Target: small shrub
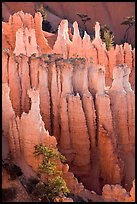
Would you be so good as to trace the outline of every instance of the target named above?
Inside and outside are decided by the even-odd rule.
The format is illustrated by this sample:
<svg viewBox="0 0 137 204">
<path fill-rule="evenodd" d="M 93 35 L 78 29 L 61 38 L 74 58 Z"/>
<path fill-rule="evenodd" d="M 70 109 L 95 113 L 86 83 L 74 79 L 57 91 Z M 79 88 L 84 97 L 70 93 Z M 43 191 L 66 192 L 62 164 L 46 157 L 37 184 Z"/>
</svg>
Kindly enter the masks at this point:
<svg viewBox="0 0 137 204">
<path fill-rule="evenodd" d="M 66 161 L 65 155 L 64 157 L 57 149 L 51 147 L 50 145 L 48 146 L 47 147 L 41 144 L 40 145 L 36 145 L 35 147 L 35 151 L 34 153 L 35 157 L 40 156 L 38 155 L 42 155 L 45 157 L 43 158 L 47 160 L 52 159 L 60 159 L 62 163 L 65 163 Z"/>
<path fill-rule="evenodd" d="M 61 196 L 66 195 L 70 192 L 69 191 L 66 185 L 66 182 L 64 180 L 61 176 L 58 176 L 50 180 L 49 181 L 47 185 L 47 191 L 48 189 L 47 193 L 48 197 L 50 200 L 54 200 L 57 196 Z"/>
<path fill-rule="evenodd" d="M 103 25 L 105 26 L 101 26 L 100 33 L 101 31 L 101 38 L 104 43 L 105 41 L 106 47 L 106 49 L 109 50 L 110 50 L 110 49 L 114 44 L 114 40 L 113 42 L 114 37 L 114 33 L 111 31 L 107 25 Z"/>
<path fill-rule="evenodd" d="M 49 161 L 45 160 L 43 160 L 42 164 L 39 164 L 39 169 L 42 170 L 48 174 L 48 175 L 61 174 L 61 171 L 58 171 L 57 168 L 56 163 L 54 162 Z"/>
<path fill-rule="evenodd" d="M 42 16 L 44 22 L 45 20 L 46 22 L 47 16 L 44 6 L 41 4 L 39 9 L 37 9 L 37 12 L 40 12 Z"/>
<path fill-rule="evenodd" d="M 51 175 L 53 176 L 52 179 L 47 179 L 47 181 L 46 183 L 40 182 L 36 185 L 36 188 L 32 195 L 34 195 L 40 199 L 40 201 L 50 200 L 52 201 L 54 200 L 56 196 L 66 195 L 69 191 L 68 189 L 65 181 L 61 176 L 63 172 L 58 170 L 56 161 L 59 160 L 63 163 L 66 162 L 66 159 L 57 149 L 53 148 L 50 146 L 47 147 L 41 144 L 39 145 L 37 145 L 36 144 L 34 153 L 35 157 L 38 157 L 40 155 L 44 156 L 41 164 L 39 164 L 39 169 L 43 171 L 41 172 L 46 172 L 49 176 Z"/>
<path fill-rule="evenodd" d="M 42 201 L 54 201 L 54 200 L 57 196 L 61 196 L 60 197 L 64 195 L 67 195 L 69 192 L 68 187 L 67 189 L 66 183 L 62 177 L 58 176 L 50 180 L 46 183 L 42 182 L 40 182 L 36 185 L 35 190 L 34 190 L 32 195 L 36 197 L 36 198 L 41 200 Z"/>
<path fill-rule="evenodd" d="M 110 50 L 110 49 L 114 44 L 114 40 L 113 42 L 114 36 L 115 35 L 111 34 L 110 33 L 108 30 L 104 32 L 104 36 L 103 41 L 104 41 L 106 45 L 106 49 L 109 50 Z"/>
</svg>

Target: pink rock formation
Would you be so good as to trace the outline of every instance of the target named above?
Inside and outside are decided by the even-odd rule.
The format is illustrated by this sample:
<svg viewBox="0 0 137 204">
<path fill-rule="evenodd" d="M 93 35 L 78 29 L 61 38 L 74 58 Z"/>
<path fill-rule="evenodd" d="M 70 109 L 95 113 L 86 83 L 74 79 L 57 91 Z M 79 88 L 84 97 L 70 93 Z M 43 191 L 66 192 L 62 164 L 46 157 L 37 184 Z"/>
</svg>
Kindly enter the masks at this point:
<svg viewBox="0 0 137 204">
<path fill-rule="evenodd" d="M 62 20 L 58 28 L 58 36 L 53 48 L 53 52 L 56 53 L 63 54 L 64 59 L 65 58 L 68 58 L 69 54 L 69 49 L 71 42 L 69 38 L 68 29 L 68 21 L 66 20 Z"/>
<path fill-rule="evenodd" d="M 132 60 L 133 62 L 132 57 L 132 52 L 131 45 L 127 44 L 129 43 L 124 43 L 124 58 L 125 62 L 124 60 L 125 64 L 127 64 L 128 68 L 129 66 L 131 70 L 132 68 Z"/>
<path fill-rule="evenodd" d="M 60 88 L 60 79 L 59 81 L 60 77 L 60 70 L 58 74 L 57 68 L 54 61 L 50 65 L 49 73 L 50 79 L 50 92 L 52 111 L 51 121 L 53 129 L 52 127 L 53 136 L 54 134 L 57 140 L 58 141 L 60 137 L 60 132 L 59 125 L 58 120 L 59 122 L 59 110 L 58 112 L 59 104 Z"/>
<path fill-rule="evenodd" d="M 81 100 L 79 95 L 74 96 L 72 95 L 73 96 L 68 96 L 68 112 L 69 120 L 70 132 L 71 146 L 73 154 L 73 161 L 74 165 L 79 166 L 85 166 L 90 164 L 90 144 L 88 132 L 86 124 L 84 112 L 83 112 Z M 81 161 L 81 156 L 84 159 L 82 160 Z M 80 127 L 79 125 L 77 124 L 80 124 Z M 79 128 L 77 127 L 79 126 Z M 77 139 L 78 138 L 80 139 Z"/>
<path fill-rule="evenodd" d="M 92 95 L 86 95 L 84 94 L 82 98 L 82 104 L 85 116 L 87 128 L 88 128 L 89 140 L 90 140 L 91 152 L 93 152 L 96 148 L 96 118 L 95 107 Z M 91 155 L 91 161 L 92 159 L 92 153 Z"/>
<path fill-rule="evenodd" d="M 110 47 L 112 48 L 107 52 L 108 56 L 108 61 L 109 73 L 109 77 L 112 78 L 113 78 L 113 68 L 115 67 L 116 63 L 116 53 L 114 47 Z"/>
<path fill-rule="evenodd" d="M 8 69 L 9 63 L 8 65 L 9 60 L 8 59 L 8 55 L 4 52 L 2 52 L 2 60 L 3 58 L 2 63 L 2 83 L 8 83 L 8 78 L 9 80 L 8 75 Z"/>
<path fill-rule="evenodd" d="M 36 54 L 34 55 L 38 56 L 38 51 L 36 39 L 35 32 L 35 30 L 30 28 L 29 30 L 26 26 L 25 30 L 24 28 L 19 28 L 17 32 L 16 33 L 16 42 L 15 49 L 13 53 L 17 56 L 21 53 L 22 54 L 27 55 L 28 57 L 32 55 L 32 54 Z"/>
<path fill-rule="evenodd" d="M 16 134 L 16 140 L 17 138 L 20 144 L 20 148 L 21 154 L 17 156 L 23 156 L 25 160 L 28 164 L 29 165 L 36 169 L 38 164 L 37 162 L 34 162 L 34 156 L 33 154 L 34 150 L 34 146 L 38 144 L 43 144 L 47 145 L 49 144 L 55 146 L 57 145 L 55 137 L 50 137 L 48 131 L 45 130 L 43 121 L 42 120 L 40 113 L 39 106 L 39 92 L 35 90 L 31 90 L 31 89 L 27 92 L 31 100 L 31 109 L 27 115 L 27 113 L 23 113 L 21 117 L 22 118 L 16 118 L 11 121 L 10 130 L 11 136 L 13 136 L 13 138 Z M 16 147 L 16 144 L 13 145 Z M 29 138 L 28 140 L 28 136 L 29 134 Z M 13 155 L 15 155 L 14 153 L 13 151 Z M 29 148 L 29 152 L 28 150 Z"/>
<path fill-rule="evenodd" d="M 69 57 L 75 57 L 73 58 L 78 57 L 83 57 L 83 52 L 82 39 L 81 39 L 79 31 L 77 22 L 76 21 L 73 23 L 74 33 L 72 40 L 72 43 L 70 44 Z"/>
<path fill-rule="evenodd" d="M 97 51 L 95 47 L 91 42 L 90 37 L 86 32 L 86 30 L 83 38 L 83 57 L 86 58 L 87 62 L 92 63 L 90 62 L 94 62 L 95 66 L 96 65 L 98 64 Z"/>
<path fill-rule="evenodd" d="M 133 186 L 130 192 L 130 194 L 126 191 L 127 190 L 121 187 L 121 186 L 117 184 L 118 185 L 106 185 L 103 187 L 103 191 L 102 195 L 105 201 L 108 202 L 135 202 L 134 186 L 134 182 L 133 181 Z"/>
<path fill-rule="evenodd" d="M 129 178 L 128 170 L 129 166 L 134 166 L 134 145 L 132 145 L 134 142 L 135 134 L 133 126 L 134 126 L 134 98 L 135 96 L 129 85 L 129 83 L 127 79 L 126 81 L 124 74 L 126 73 L 128 79 L 129 72 L 129 68 L 123 65 L 117 65 L 114 70 L 114 80 L 112 84 L 112 87 L 109 92 L 111 104 L 112 114 L 117 140 L 118 148 L 120 152 L 121 157 L 125 164 L 125 170 L 127 173 L 125 176 L 124 180 L 126 180 L 124 182 L 130 186 L 131 186 L 131 181 Z M 130 178 L 134 178 L 132 174 L 130 174 Z M 130 130 L 131 122 L 132 121 L 132 127 Z M 131 137 L 130 131 L 132 131 L 132 135 Z M 122 108 L 121 106 L 122 103 Z"/>
<path fill-rule="evenodd" d="M 59 150 L 67 157 L 67 161 L 71 169 L 85 184 L 88 183 L 88 188 L 99 192 L 101 187 L 106 183 L 113 184 L 117 183 L 123 185 L 123 187 L 130 189 L 134 178 L 134 173 L 135 115 L 135 103 L 134 96 L 129 80 L 131 71 L 133 78 L 135 67 L 135 50 L 133 50 L 126 44 L 124 48 L 120 45 L 107 52 L 100 38 L 99 23 L 96 24 L 96 36 L 94 41 L 90 42 L 89 36 L 86 33 L 82 41 L 79 32 L 77 22 L 74 23 L 74 34 L 71 42 L 68 35 L 68 24 L 67 20 L 63 20 L 59 26 L 58 35 L 53 50 L 50 49 L 42 32 L 41 25 L 41 17 L 40 12 L 36 14 L 34 19 L 29 15 L 21 12 L 10 18 L 10 23 L 3 24 L 3 31 L 4 41 L 10 42 L 10 46 L 3 50 L 3 70 L 2 82 L 9 84 L 10 91 L 4 87 L 3 116 L 3 131 L 5 135 L 9 135 L 10 148 L 15 158 L 23 156 L 28 165 L 36 169 L 38 161 L 34 162 L 34 145 L 42 143 L 49 144 L 58 145 Z M 75 191 L 79 191 L 77 186 L 79 182 L 73 179 L 74 175 L 67 172 L 65 178 L 73 190 L 73 181 L 75 184 Z M 106 78 L 113 80 L 112 85 L 110 89 L 106 89 Z M 7 30 L 15 27 L 15 31 L 12 36 L 6 37 Z M 91 177 L 91 171 L 95 177 L 94 179 L 101 185 L 97 187 Z M 124 58 L 129 52 L 132 53 L 133 58 L 131 62 L 131 56 Z M 77 58 L 79 56 L 74 56 L 74 50 L 83 59 Z M 19 47 L 19 43 L 22 39 L 26 40 Z M 37 52 L 32 54 L 33 49 Z M 30 36 L 32 41 L 28 42 Z M 51 52 L 57 52 L 52 55 Z M 17 117 L 13 116 L 14 112 Z M 7 49 L 11 50 L 8 53 Z M 7 106 L 9 111 L 7 113 Z M 75 59 L 69 58 L 70 56 Z M 11 109 L 12 104 L 13 110 Z M 54 137 L 49 136 L 54 135 Z"/>
<path fill-rule="evenodd" d="M 122 46 L 123 45 L 116 45 L 115 51 L 116 53 L 116 64 L 118 65 L 119 64 L 123 64 L 124 62 L 124 52 Z"/>
<path fill-rule="evenodd" d="M 15 13 L 12 17 L 11 15 L 8 23 L 3 22 L 3 39 L 5 39 L 3 45 L 4 46 L 5 46 L 13 51 L 14 50 L 15 55 L 19 55 L 20 53 L 25 54 L 28 56 L 30 56 L 35 53 L 37 55 L 44 53 L 50 53 L 53 51 L 52 50 L 49 46 L 47 40 L 46 40 L 42 31 L 42 17 L 40 13 L 36 13 L 34 19 L 33 19 L 32 15 L 31 15 L 27 13 L 25 14 L 21 11 L 17 13 Z M 5 42 L 6 40 L 7 42 L 7 43 Z"/>
<path fill-rule="evenodd" d="M 98 71 L 98 84 L 97 88 L 96 101 L 95 100 L 97 113 L 98 122 L 97 127 L 98 125 L 98 140 L 99 156 L 100 176 L 101 180 L 102 178 L 105 183 L 121 183 L 121 179 L 122 179 L 121 173 L 123 170 L 119 160 L 116 148 L 116 140 L 114 132 L 115 132 L 112 121 L 112 115 L 110 107 L 110 100 L 109 96 L 105 94 L 105 83 L 104 78 L 105 78 L 103 70 L 100 68 Z M 106 144 L 108 145 L 106 147 L 105 143 Z M 107 165 L 109 162 L 109 166 Z M 105 113 L 104 111 L 105 108 Z"/>
<path fill-rule="evenodd" d="M 40 13 L 39 12 L 35 14 L 34 21 L 35 25 L 34 23 L 34 28 L 35 30 L 37 43 L 39 47 L 38 49 L 39 49 L 40 54 L 48 53 L 52 53 L 52 50 L 49 46 L 47 41 L 44 37 L 44 35 L 42 31 L 42 17 Z"/>
<path fill-rule="evenodd" d="M 49 37 L 41 30 L 42 20 L 40 13 L 36 13 L 34 18 L 29 14 L 24 14 L 23 12 L 19 12 L 10 17 L 9 23 L 3 23 L 3 49 L 9 49 L 9 51 L 14 50 L 15 55 L 19 55 L 20 53 L 24 54 L 28 56 L 35 54 L 36 56 L 45 53 L 53 53 L 51 52 L 63 54 L 64 58 L 73 57 L 85 57 L 89 63 L 92 59 L 95 64 L 100 64 L 104 65 L 106 70 L 105 75 L 107 79 L 107 84 L 111 86 L 112 80 L 113 67 L 117 64 L 126 63 L 132 69 L 134 57 L 132 59 L 132 53 L 131 46 L 125 43 L 124 48 L 119 45 L 116 46 L 115 53 L 113 48 L 107 52 L 105 47 L 101 40 L 100 35 L 100 27 L 98 21 L 95 27 L 95 38 L 91 44 L 89 36 L 85 33 L 83 40 L 83 42 L 79 34 L 78 25 L 75 21 L 73 25 L 74 27 L 74 34 L 72 40 L 70 42 L 68 31 L 68 23 L 66 19 L 62 21 L 59 27 L 58 33 L 58 37 L 55 43 L 53 51 L 49 46 L 48 42 L 45 37 Z M 134 78 L 130 76 L 131 85 L 134 89 Z M 130 75 L 134 75 L 134 72 Z M 79 46 L 77 49 L 77 44 Z M 116 62 L 115 57 L 112 56 L 116 56 Z"/>
<path fill-rule="evenodd" d="M 2 134 L 6 137 L 8 137 L 9 131 L 9 122 L 14 116 L 15 115 L 13 110 L 12 105 L 10 100 L 9 95 L 10 90 L 7 83 L 2 83 L 2 125 L 3 123 L 2 128 L 3 133 Z"/>
<path fill-rule="evenodd" d="M 8 69 L 9 82 L 10 92 L 10 96 L 12 104 L 14 110 L 16 115 L 21 116 L 21 94 L 22 96 L 21 86 L 19 70 L 19 66 L 21 66 L 21 63 L 18 67 L 18 64 L 16 63 L 14 55 L 12 55 L 11 57 L 10 55 Z"/>
<path fill-rule="evenodd" d="M 41 83 L 39 83 L 39 87 L 40 101 L 40 113 L 45 124 L 45 129 L 49 131 L 50 133 L 51 131 L 51 126 L 50 109 L 50 96 L 48 86 L 48 66 L 42 62 L 40 67 L 39 68 L 39 76 L 38 80 L 39 79 Z M 36 87 L 38 86 L 33 86 Z M 33 66 L 32 68 L 34 68 Z M 36 68 L 37 70 L 37 67 Z M 46 108 L 47 107 L 49 108 Z"/>
<path fill-rule="evenodd" d="M 135 76 L 134 78 L 135 74 L 135 47 L 132 51 L 132 55 L 133 59 L 132 64 L 132 68 L 129 80 L 131 84 L 132 89 L 135 90 Z"/>
<path fill-rule="evenodd" d="M 61 134 L 59 142 L 59 148 L 64 155 L 66 156 L 67 160 L 69 163 L 73 161 L 73 156 L 71 146 L 71 141 L 69 129 L 69 124 L 68 111 L 67 113 L 68 106 L 66 97 L 61 96 L 60 101 L 60 118 L 61 130 Z"/>
</svg>

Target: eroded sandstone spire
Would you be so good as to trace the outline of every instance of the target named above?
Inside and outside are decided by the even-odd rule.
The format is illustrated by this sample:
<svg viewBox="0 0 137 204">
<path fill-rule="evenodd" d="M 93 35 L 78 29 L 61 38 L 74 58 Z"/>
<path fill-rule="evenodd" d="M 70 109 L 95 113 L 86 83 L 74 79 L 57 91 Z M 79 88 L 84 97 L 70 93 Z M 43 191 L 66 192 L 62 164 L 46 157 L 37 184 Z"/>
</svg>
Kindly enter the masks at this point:
<svg viewBox="0 0 137 204">
<path fill-rule="evenodd" d="M 68 35 L 68 23 L 65 19 L 60 24 L 58 32 L 58 37 L 53 49 L 49 48 L 47 41 L 44 37 L 41 26 L 42 18 L 39 12 L 36 14 L 34 19 L 29 15 L 21 12 L 10 18 L 9 24 L 3 23 L 3 36 L 4 42 L 3 46 L 7 46 L 3 51 L 3 68 L 2 77 L 3 83 L 8 83 L 10 90 L 9 97 L 4 93 L 8 104 L 14 108 L 7 113 L 6 106 L 3 101 L 3 111 L 6 115 L 4 121 L 9 120 L 10 132 L 9 136 L 10 146 L 15 158 L 22 154 L 27 164 L 36 169 L 38 162 L 34 162 L 33 152 L 35 144 L 43 143 L 47 145 L 53 143 L 55 147 L 57 143 L 60 151 L 67 157 L 68 164 L 75 174 L 83 181 L 88 184 L 89 189 L 98 190 L 107 182 L 111 184 L 118 183 L 125 183 L 130 190 L 134 176 L 134 168 L 129 170 L 130 165 L 134 166 L 135 123 L 134 116 L 135 108 L 134 93 L 131 88 L 129 80 L 130 76 L 134 77 L 135 63 L 135 50 L 131 50 L 130 46 L 124 48 L 120 45 L 107 51 L 100 38 L 100 27 L 98 23 L 96 25 L 96 35 L 92 43 L 89 36 L 85 33 L 83 40 L 79 35 L 78 24 L 74 22 L 74 34 L 71 42 Z M 75 184 L 75 193 L 78 189 L 78 182 L 74 179 L 74 175 L 70 173 L 64 176 L 70 185 Z M 106 89 L 106 78 L 113 80 L 110 89 Z M 129 56 L 130 60 L 124 58 L 131 51 L 132 55 L 132 69 L 128 67 L 131 66 L 131 57 Z M 8 124 L 4 122 L 5 135 L 8 135 Z M 13 36 L 6 37 L 6 34 L 14 28 Z M 17 117 L 9 118 L 13 111 Z M 126 61 L 130 62 L 128 65 L 124 64 Z M 36 53 L 32 53 L 32 49 L 36 51 Z M 55 55 L 50 53 L 55 51 Z M 21 48 L 18 47 L 21 42 Z M 15 48 L 15 54 L 12 53 Z M 81 60 L 76 58 L 82 57 Z M 96 186 L 93 181 L 97 182 Z M 54 137 L 49 136 L 54 134 Z M 70 57 L 77 59 L 70 59 Z M 91 171 L 93 175 L 91 178 Z M 59 53 L 64 55 L 58 55 Z"/>
</svg>

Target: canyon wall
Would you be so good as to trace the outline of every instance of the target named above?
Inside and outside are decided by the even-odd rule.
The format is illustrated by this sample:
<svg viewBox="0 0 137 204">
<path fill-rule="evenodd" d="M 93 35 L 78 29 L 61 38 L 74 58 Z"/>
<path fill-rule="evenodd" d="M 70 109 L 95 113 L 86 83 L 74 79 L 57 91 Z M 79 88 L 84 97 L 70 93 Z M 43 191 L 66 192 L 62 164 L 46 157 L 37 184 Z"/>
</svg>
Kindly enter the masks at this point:
<svg viewBox="0 0 137 204">
<path fill-rule="evenodd" d="M 69 173 L 65 178 L 69 184 L 73 179 L 74 175 L 78 178 L 78 181 L 82 182 L 86 188 L 101 193 L 102 187 L 106 184 L 120 184 L 128 190 L 130 190 L 134 176 L 134 165 L 135 115 L 135 108 L 134 81 L 135 59 L 135 48 L 133 51 L 130 45 L 124 43 L 124 46 L 118 45 L 107 52 L 104 42 L 103 44 L 100 37 L 100 26 L 98 21 L 95 26 L 95 39 L 91 42 L 89 37 L 86 33 L 82 40 L 79 34 L 78 24 L 74 21 L 74 34 L 71 41 L 68 34 L 68 22 L 64 19 L 59 26 L 57 39 L 52 49 L 49 45 L 43 34 L 41 27 L 42 19 L 40 13 L 36 13 L 34 19 L 30 15 L 19 12 L 10 17 L 9 23 L 3 23 L 2 37 L 3 55 L 2 65 L 3 101 L 2 107 L 3 135 L 9 139 L 9 146 L 15 158 L 22 156 L 29 165 L 35 170 L 38 164 L 33 155 L 34 145 L 42 143 L 57 146 L 61 153 L 65 154 L 70 170 L 75 174 Z"/>
</svg>

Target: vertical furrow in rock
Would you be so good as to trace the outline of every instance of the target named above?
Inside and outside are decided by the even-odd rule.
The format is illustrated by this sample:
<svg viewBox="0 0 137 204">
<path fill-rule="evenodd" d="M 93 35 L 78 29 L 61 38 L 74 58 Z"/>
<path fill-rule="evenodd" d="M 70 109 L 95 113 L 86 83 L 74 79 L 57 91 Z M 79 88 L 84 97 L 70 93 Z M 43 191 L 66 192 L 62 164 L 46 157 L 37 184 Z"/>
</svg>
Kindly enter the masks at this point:
<svg viewBox="0 0 137 204">
<path fill-rule="evenodd" d="M 124 54 L 122 45 L 116 45 L 115 51 L 116 55 L 116 65 L 121 64 L 125 63 L 124 62 Z"/>
<path fill-rule="evenodd" d="M 113 69 L 116 64 L 116 53 L 114 49 L 114 47 L 110 47 L 112 48 L 107 52 L 108 54 L 108 58 L 109 72 L 109 76 L 112 80 L 113 76 Z"/>
<path fill-rule="evenodd" d="M 72 145 L 72 149 L 74 158 L 73 164 L 77 166 L 85 166 L 90 164 L 90 144 L 88 132 L 86 124 L 85 116 L 82 108 L 82 104 L 79 95 L 75 96 L 71 95 L 68 95 L 68 114 L 69 118 L 70 134 L 71 141 Z M 83 158 L 82 160 L 80 159 Z"/>
<path fill-rule="evenodd" d="M 21 65 L 21 80 L 22 94 L 22 98 L 21 96 L 22 102 L 21 100 L 22 106 L 22 112 L 24 112 L 28 113 L 30 109 L 30 98 L 28 97 L 27 90 L 31 89 L 30 88 L 30 79 L 29 72 L 28 57 L 26 56 L 22 56 L 20 60 L 21 60 L 20 67 Z"/>
<path fill-rule="evenodd" d="M 60 60 L 55 63 L 60 71 L 60 84 L 62 88 L 61 89 L 61 95 L 59 103 L 59 115 L 60 121 L 59 119 L 61 129 L 59 143 L 59 148 L 62 153 L 66 156 L 67 160 L 69 163 L 72 162 L 73 159 L 71 147 L 71 143 L 69 127 L 68 108 L 67 99 L 67 95 L 72 94 L 73 92 L 72 81 L 73 67 L 72 63 L 68 60 Z"/>
<path fill-rule="evenodd" d="M 127 95 L 127 113 L 128 121 L 129 137 L 129 142 L 131 145 L 131 150 L 134 150 L 135 138 L 135 96 L 133 92 L 131 91 L 132 92 L 128 92 Z"/>
<path fill-rule="evenodd" d="M 14 110 L 16 115 L 19 116 L 21 116 L 21 93 L 22 95 L 21 89 L 22 91 L 20 84 L 20 80 L 19 75 L 17 69 L 17 63 L 15 61 L 14 55 L 11 55 L 9 59 L 9 81 L 10 93 L 10 97 L 12 104 Z"/>
<path fill-rule="evenodd" d="M 12 123 L 12 119 L 9 125 L 9 130 L 10 132 L 8 140 L 10 152 L 12 153 L 14 159 L 15 157 L 16 159 L 16 153 L 17 155 L 16 151 L 16 147 L 14 135 L 18 132 L 15 132 L 16 128 L 14 130 L 14 124 Z"/>
<path fill-rule="evenodd" d="M 113 114 L 113 118 L 115 122 L 115 132 L 117 136 L 117 141 L 119 148 L 123 150 L 124 152 L 124 147 L 129 143 L 128 132 L 127 113 L 127 104 L 126 93 L 123 86 L 123 80 L 124 72 L 123 65 L 117 65 L 115 68 L 114 66 L 113 77 L 114 78 L 111 89 L 109 90 L 109 94 L 111 102 L 111 106 Z M 121 109 L 121 105 L 122 103 L 122 107 Z"/>
<path fill-rule="evenodd" d="M 132 67 L 136 68 L 135 67 L 135 47 L 132 51 L 133 60 L 132 63 Z"/>
<path fill-rule="evenodd" d="M 106 51 L 103 46 L 102 47 L 98 47 L 97 49 L 98 55 L 98 60 L 99 64 L 105 66 L 107 69 L 108 64 L 108 60 L 107 56 Z M 107 78 L 108 76 L 108 70 L 106 70 L 106 74 L 105 75 L 107 74 Z"/>
<path fill-rule="evenodd" d="M 39 81 L 38 77 L 38 73 L 39 69 L 38 71 L 40 60 L 39 59 L 35 57 L 31 57 L 29 61 L 28 60 L 29 65 L 30 75 L 30 82 L 31 88 L 35 88 L 33 87 L 37 88 L 38 86 L 38 79 Z"/>
<path fill-rule="evenodd" d="M 15 114 L 13 110 L 11 101 L 9 97 L 10 88 L 9 88 L 7 83 L 2 83 L 2 134 L 4 137 L 8 137 L 9 131 L 9 123 L 12 117 L 14 117 Z"/>
<path fill-rule="evenodd" d="M 19 126 L 19 117 L 15 118 L 15 117 L 11 119 L 10 122 L 9 137 L 9 146 L 14 159 L 16 159 L 20 157 L 21 155 L 21 150 L 20 141 Z"/>
<path fill-rule="evenodd" d="M 51 119 L 53 124 L 52 123 L 53 127 L 53 133 L 57 140 L 58 141 L 60 136 L 59 125 L 59 95 L 58 91 L 57 78 L 57 73 L 56 66 L 55 62 L 54 62 L 50 64 L 51 80 L 51 98 L 52 112 L 52 116 L 53 118 Z"/>
<path fill-rule="evenodd" d="M 91 57 L 91 62 L 93 62 L 96 66 L 99 62 L 98 59 L 98 55 L 97 50 L 94 46 L 91 50 L 92 56 L 91 54 L 92 59 Z"/>
<path fill-rule="evenodd" d="M 116 147 L 115 132 L 113 128 L 112 117 L 110 106 L 110 100 L 109 96 L 105 94 L 105 79 L 104 72 L 101 68 L 100 70 L 99 68 L 98 73 L 97 92 L 95 101 L 97 114 L 98 122 L 98 139 L 99 159 L 99 177 L 101 185 L 104 185 L 104 183 L 121 183 L 121 175 L 123 168 L 123 167 L 118 158 L 118 155 L 116 151 Z M 109 162 L 109 166 L 107 165 Z"/>
<path fill-rule="evenodd" d="M 58 96 L 59 101 L 60 100 L 62 89 L 61 80 L 61 76 L 60 65 L 59 67 L 55 61 L 56 66 L 57 78 L 57 82 Z"/>
<path fill-rule="evenodd" d="M 124 49 L 123 47 L 124 51 L 124 62 L 129 68 L 130 66 L 131 71 L 132 69 L 132 53 L 131 49 L 132 51 L 131 45 L 127 44 L 129 43 L 124 43 Z"/>
<path fill-rule="evenodd" d="M 40 113 L 45 124 L 45 129 L 49 131 L 50 135 L 51 133 L 51 126 L 50 109 L 50 98 L 48 84 L 48 68 L 47 64 L 42 61 L 40 66 L 39 67 L 39 85 L 40 101 Z M 36 76 L 35 79 L 37 78 Z M 37 68 L 38 70 L 38 67 Z"/>
<path fill-rule="evenodd" d="M 94 104 L 93 99 L 91 94 L 91 96 L 83 95 L 82 99 L 82 103 L 85 116 L 87 122 L 87 126 L 89 135 L 91 148 L 91 152 L 95 150 L 96 148 L 96 117 Z M 92 155 L 91 156 L 92 158 Z"/>
<path fill-rule="evenodd" d="M 99 156 L 99 178 L 101 187 L 103 187 L 103 185 L 107 183 L 116 184 L 121 184 L 123 173 L 123 161 L 120 159 L 118 159 L 118 155 L 116 150 L 113 145 L 112 138 L 111 140 L 111 135 L 107 129 L 105 129 L 99 122 L 99 127 L 98 131 L 99 133 L 98 138 Z"/>
<path fill-rule="evenodd" d="M 61 152 L 62 153 L 66 156 L 68 164 L 69 162 L 70 164 L 73 160 L 72 150 L 71 145 L 71 141 L 69 127 L 69 121 L 67 107 L 67 101 L 66 97 L 62 95 L 60 99 L 60 110 L 59 108 L 60 113 L 60 117 L 61 133 L 59 143 L 59 149 Z"/>
<path fill-rule="evenodd" d="M 129 80 L 131 84 L 132 89 L 135 90 L 135 47 L 132 51 L 132 68 Z"/>
<path fill-rule="evenodd" d="M 2 52 L 2 83 L 8 83 L 8 55 L 4 52 Z"/>
</svg>

